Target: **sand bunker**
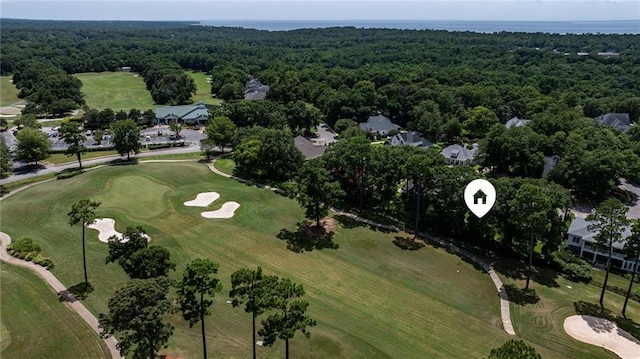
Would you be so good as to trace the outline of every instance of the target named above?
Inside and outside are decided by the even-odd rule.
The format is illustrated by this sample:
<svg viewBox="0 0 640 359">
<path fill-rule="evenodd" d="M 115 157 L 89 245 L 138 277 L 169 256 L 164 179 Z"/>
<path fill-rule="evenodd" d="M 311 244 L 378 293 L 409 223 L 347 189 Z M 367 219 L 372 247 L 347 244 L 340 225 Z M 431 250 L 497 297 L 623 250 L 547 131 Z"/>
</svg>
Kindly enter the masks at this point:
<svg viewBox="0 0 640 359">
<path fill-rule="evenodd" d="M 565 319 L 564 324 L 564 328 L 568 335 L 579 341 L 602 347 L 615 353 L 623 359 L 640 359 L 640 342 L 627 332 L 619 328 L 615 323 L 603 318 L 583 315 L 575 315 Z"/>
<path fill-rule="evenodd" d="M 115 220 L 110 218 L 100 218 L 96 219 L 95 223 L 87 226 L 87 228 L 94 229 L 99 231 L 99 240 L 103 242 L 108 243 L 108 239 L 112 236 L 116 235 L 115 236 L 120 239 L 122 238 L 122 233 L 115 231 Z M 145 234 L 145 237 L 149 240 L 149 236 Z"/>
<path fill-rule="evenodd" d="M 206 207 L 208 206 L 219 198 L 221 196 L 216 192 L 205 192 L 203 193 L 199 193 L 194 200 L 184 202 L 184 205 L 187 206 Z"/>
<path fill-rule="evenodd" d="M 234 216 L 235 210 L 239 208 L 240 204 L 236 202 L 225 202 L 220 209 L 214 211 L 210 211 L 202 212 L 200 216 L 207 218 L 231 218 Z"/>
</svg>

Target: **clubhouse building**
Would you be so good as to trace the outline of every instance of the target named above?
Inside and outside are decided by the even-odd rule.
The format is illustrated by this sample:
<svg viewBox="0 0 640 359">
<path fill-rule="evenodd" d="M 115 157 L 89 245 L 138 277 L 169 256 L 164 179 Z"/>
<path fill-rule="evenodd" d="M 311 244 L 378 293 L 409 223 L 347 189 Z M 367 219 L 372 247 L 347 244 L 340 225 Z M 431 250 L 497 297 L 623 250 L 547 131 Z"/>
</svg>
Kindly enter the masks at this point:
<svg viewBox="0 0 640 359">
<path fill-rule="evenodd" d="M 193 125 L 206 125 L 209 117 L 209 108 L 212 107 L 201 102 L 197 104 L 193 105 L 173 106 L 161 107 L 155 108 L 156 119 L 156 123 L 160 125 L 166 125 L 173 122 L 176 122 L 180 124 Z"/>
</svg>

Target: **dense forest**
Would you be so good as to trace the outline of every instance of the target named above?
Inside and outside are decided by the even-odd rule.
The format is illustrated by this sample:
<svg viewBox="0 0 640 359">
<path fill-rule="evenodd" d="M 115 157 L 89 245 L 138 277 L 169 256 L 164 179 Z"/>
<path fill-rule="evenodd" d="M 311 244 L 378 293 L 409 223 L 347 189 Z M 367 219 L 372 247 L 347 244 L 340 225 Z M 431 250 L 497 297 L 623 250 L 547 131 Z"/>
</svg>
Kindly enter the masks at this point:
<svg viewBox="0 0 640 359">
<path fill-rule="evenodd" d="M 566 210 L 574 193 L 603 198 L 614 188 L 619 177 L 640 181 L 640 126 L 633 126 L 628 133 L 595 124 L 592 118 L 608 112 L 628 113 L 632 124 L 640 120 L 640 35 L 571 35 L 503 32 L 490 34 L 421 30 L 363 29 L 348 27 L 271 32 L 239 28 L 194 26 L 184 23 L 52 22 L 2 20 L 1 74 L 12 74 L 21 95 L 41 104 L 32 111 L 43 112 L 81 105 L 80 87 L 65 75 L 83 72 L 116 71 L 126 65 L 143 76 L 156 104 L 187 104 L 196 88 L 184 70 L 206 71 L 211 76 L 211 92 L 226 101 L 212 116 L 238 126 L 237 136 L 224 142 L 235 145 L 238 172 L 262 180 L 282 182 L 294 178 L 303 160 L 292 152 L 292 133 L 306 133 L 320 120 L 345 129 L 338 144 L 330 147 L 321 163 L 344 193 L 341 207 L 365 210 L 396 220 L 424 227 L 453 236 L 482 233 L 485 238 L 499 238 L 510 247 L 513 240 L 526 240 L 512 199 L 501 201 L 485 222 L 467 218 L 458 184 L 484 175 L 494 178 L 495 185 L 514 198 L 520 189 L 535 186 L 548 197 L 550 252 L 558 248 L 565 223 L 557 218 L 557 207 Z M 454 168 L 444 167 L 438 152 L 420 155 L 404 148 L 372 147 L 354 125 L 379 112 L 404 128 L 417 131 L 440 146 L 456 143 L 479 143 L 482 174 L 472 167 Z M 252 75 L 271 87 L 265 101 L 242 101 L 244 84 Z M 507 129 L 503 124 L 513 116 L 531 120 L 529 126 Z M 546 156 L 558 162 L 547 179 L 540 179 Z M 396 188 L 409 183 L 424 183 L 398 200 Z M 49 89 L 62 84 L 71 90 L 54 92 L 37 88 L 43 82 Z"/>
</svg>

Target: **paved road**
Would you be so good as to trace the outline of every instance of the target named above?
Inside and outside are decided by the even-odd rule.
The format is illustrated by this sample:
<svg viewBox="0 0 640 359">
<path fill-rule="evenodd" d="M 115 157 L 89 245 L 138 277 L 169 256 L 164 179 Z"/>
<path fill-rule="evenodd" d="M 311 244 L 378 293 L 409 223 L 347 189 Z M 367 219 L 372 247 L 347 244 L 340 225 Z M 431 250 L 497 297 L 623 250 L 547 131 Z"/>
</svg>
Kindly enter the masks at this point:
<svg viewBox="0 0 640 359">
<path fill-rule="evenodd" d="M 621 177 L 621 183 L 620 187 L 631 193 L 632 197 L 632 203 L 627 205 L 630 207 L 626 217 L 640 219 L 640 187 L 630 183 L 625 179 Z"/>
<path fill-rule="evenodd" d="M 7 253 L 7 246 L 11 241 L 11 237 L 0 231 L 0 260 L 4 261 L 11 264 L 31 269 L 46 281 L 54 290 L 59 295 L 63 295 L 67 292 L 67 288 L 49 271 L 43 267 L 30 262 L 18 259 L 11 256 Z M 77 300 L 69 300 L 65 302 L 97 333 L 101 333 L 98 320 L 93 314 L 91 314 L 81 302 Z M 104 340 L 111 354 L 112 358 L 117 359 L 122 358 L 119 352 L 116 348 L 117 340 L 112 336 Z M 3 290 L 11 290 L 6 288 Z"/>
<path fill-rule="evenodd" d="M 59 172 L 65 169 L 78 167 L 76 162 L 71 162 L 71 163 L 55 166 L 48 166 L 44 169 L 40 169 L 29 172 L 15 174 L 7 178 L 0 180 L 0 184 L 6 184 L 30 178 L 36 176 Z M 198 144 L 189 146 L 146 152 L 133 156 L 133 158 L 140 158 L 170 154 L 189 153 L 200 152 L 200 148 Z M 112 155 L 83 161 L 83 166 L 87 166 L 106 163 L 123 157 L 119 155 Z"/>
<path fill-rule="evenodd" d="M 619 188 L 625 190 L 631 194 L 632 198 L 631 203 L 626 204 L 629 208 L 627 215 L 628 218 L 640 219 L 640 187 L 629 182 L 625 179 L 621 177 Z M 576 217 L 584 218 L 589 215 L 596 205 L 589 206 L 589 205 L 574 204 L 571 208 Z"/>
</svg>

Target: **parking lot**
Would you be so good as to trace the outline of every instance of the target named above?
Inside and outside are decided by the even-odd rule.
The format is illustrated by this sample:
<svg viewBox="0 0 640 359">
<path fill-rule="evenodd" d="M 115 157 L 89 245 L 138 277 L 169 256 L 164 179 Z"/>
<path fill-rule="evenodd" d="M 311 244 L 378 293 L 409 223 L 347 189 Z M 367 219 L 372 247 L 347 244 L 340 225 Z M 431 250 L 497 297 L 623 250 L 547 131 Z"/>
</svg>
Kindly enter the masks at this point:
<svg viewBox="0 0 640 359">
<path fill-rule="evenodd" d="M 159 126 L 154 128 L 143 129 L 140 133 L 140 141 L 143 146 L 151 144 L 156 144 L 172 142 L 178 140 L 183 140 L 185 143 L 198 144 L 200 140 L 206 137 L 201 131 L 187 129 L 183 129 L 180 133 L 180 138 L 176 138 L 172 132 L 168 128 L 168 126 Z M 103 147 L 109 147 L 113 145 L 111 141 L 111 135 L 108 129 L 104 131 L 103 139 L 97 142 L 94 136 L 95 131 L 87 131 L 85 134 L 87 140 L 83 145 L 88 148 Z M 40 130 L 48 136 L 54 150 L 66 149 L 66 145 L 60 135 L 58 127 L 42 127 Z M 15 139 L 7 141 L 7 143 L 15 143 Z"/>
</svg>

